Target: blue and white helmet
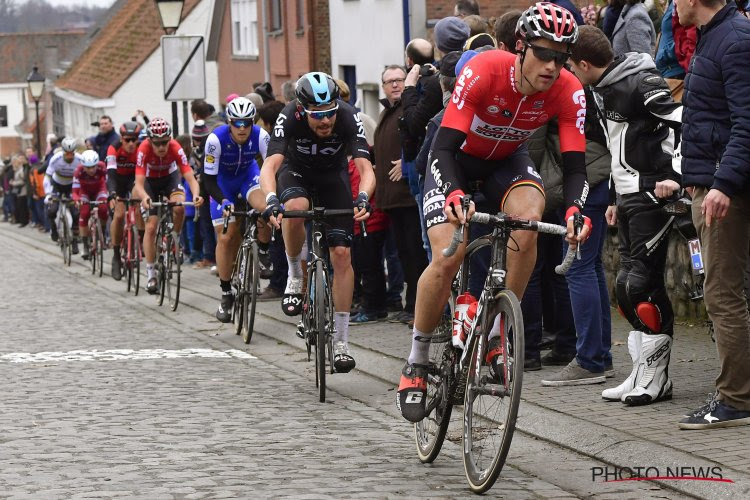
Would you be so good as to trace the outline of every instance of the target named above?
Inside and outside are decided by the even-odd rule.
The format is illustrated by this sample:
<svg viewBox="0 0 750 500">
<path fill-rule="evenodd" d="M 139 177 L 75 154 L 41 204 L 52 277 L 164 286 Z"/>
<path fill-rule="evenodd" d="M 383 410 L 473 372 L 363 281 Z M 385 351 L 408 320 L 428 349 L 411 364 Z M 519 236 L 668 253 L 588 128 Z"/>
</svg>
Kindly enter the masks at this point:
<svg viewBox="0 0 750 500">
<path fill-rule="evenodd" d="M 226 110 L 226 115 L 229 120 L 254 120 L 256 113 L 255 105 L 248 99 L 244 97 L 237 97 L 228 104 Z"/>
<path fill-rule="evenodd" d="M 97 166 L 99 160 L 99 156 L 97 152 L 93 150 L 85 150 L 81 155 L 81 164 L 85 167 L 92 167 Z"/>
<path fill-rule="evenodd" d="M 295 94 L 300 105 L 304 108 L 311 106 L 319 106 L 329 104 L 339 98 L 339 88 L 335 81 L 327 74 L 320 72 L 312 72 L 304 75 L 296 82 Z"/>
</svg>

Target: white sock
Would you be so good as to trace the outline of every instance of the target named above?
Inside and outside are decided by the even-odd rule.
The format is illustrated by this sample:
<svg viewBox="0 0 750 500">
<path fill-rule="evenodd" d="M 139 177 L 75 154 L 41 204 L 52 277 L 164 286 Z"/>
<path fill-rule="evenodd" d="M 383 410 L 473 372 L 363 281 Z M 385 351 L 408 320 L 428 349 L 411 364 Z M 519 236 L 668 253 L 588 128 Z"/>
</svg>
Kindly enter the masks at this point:
<svg viewBox="0 0 750 500">
<path fill-rule="evenodd" d="M 153 264 L 146 263 L 147 280 L 149 280 L 155 277 L 155 273 L 154 264 L 152 263 Z"/>
<path fill-rule="evenodd" d="M 303 276 L 300 253 L 294 257 L 287 254 L 288 268 L 288 278 L 302 278 Z"/>
<path fill-rule="evenodd" d="M 421 332 L 414 327 L 412 341 L 412 346 L 408 361 L 411 364 L 421 364 L 426 365 L 429 361 L 429 351 L 431 339 L 433 333 L 425 333 Z"/>
<path fill-rule="evenodd" d="M 500 314 L 497 314 L 494 320 L 493 324 L 489 333 L 488 339 L 491 339 L 500 335 Z"/>
<path fill-rule="evenodd" d="M 334 312 L 334 324 L 336 332 L 333 339 L 334 342 L 340 342 L 348 343 L 348 333 L 350 313 L 348 312 Z"/>
</svg>

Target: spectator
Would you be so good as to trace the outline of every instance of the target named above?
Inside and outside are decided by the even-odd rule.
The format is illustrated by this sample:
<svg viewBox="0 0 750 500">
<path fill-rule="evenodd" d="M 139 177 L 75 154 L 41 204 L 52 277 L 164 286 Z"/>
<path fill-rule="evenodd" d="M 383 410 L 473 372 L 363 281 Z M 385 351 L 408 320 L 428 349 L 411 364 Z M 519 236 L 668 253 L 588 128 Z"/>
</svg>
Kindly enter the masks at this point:
<svg viewBox="0 0 750 500">
<path fill-rule="evenodd" d="M 568 10 L 573 16 L 579 26 L 584 25 L 585 23 L 580 11 L 576 5 L 570 0 L 555 0 L 550 3 L 553 3 Z"/>
<path fill-rule="evenodd" d="M 689 69 L 689 64 L 695 50 L 697 39 L 697 30 L 695 26 L 683 26 L 679 21 L 679 16 L 676 8 L 673 13 L 672 22 L 672 28 L 675 54 L 679 64 L 687 72 Z"/>
<path fill-rule="evenodd" d="M 701 37 L 686 77 L 682 134 L 682 166 L 683 180 L 693 199 L 693 219 L 701 241 L 705 270 L 704 299 L 709 317 L 713 323 L 720 368 L 716 383 L 716 392 L 711 401 L 680 421 L 679 426 L 684 429 L 708 429 L 750 424 L 750 320 L 743 292 L 743 273 L 738 271 L 746 268 L 750 235 L 750 196 L 748 192 L 750 173 L 750 69 L 746 57 L 750 50 L 750 21 L 741 15 L 733 2 L 725 4 L 724 0 L 676 0 L 675 4 L 682 26 L 701 26 Z"/>
<path fill-rule="evenodd" d="M 600 14 L 602 25 L 601 29 L 610 40 L 612 40 L 613 33 L 621 13 L 625 4 L 625 0 L 608 0 L 608 4 L 602 9 L 605 12 Z"/>
<path fill-rule="evenodd" d="M 262 97 L 264 104 L 271 101 L 276 100 L 273 91 L 272 86 L 270 82 L 264 82 L 254 87 L 254 92 Z"/>
<path fill-rule="evenodd" d="M 672 26 L 673 20 L 674 2 L 670 0 L 664 14 L 661 23 L 661 33 L 655 59 L 656 66 L 662 76 L 666 79 L 668 84 L 670 79 L 683 80 L 685 75 L 685 71 L 679 63 L 675 50 L 675 44 Z M 673 88 L 673 84 L 670 84 L 670 88 Z"/>
<path fill-rule="evenodd" d="M 446 54 L 449 52 L 462 50 L 466 41 L 471 35 L 471 31 L 468 25 L 462 20 L 457 17 L 447 17 L 440 20 L 435 26 L 433 33 L 433 39 L 436 47 L 441 53 Z M 407 69 L 409 69 L 409 65 L 407 60 Z"/>
<path fill-rule="evenodd" d="M 43 185 L 46 168 L 45 164 L 39 163 L 33 166 L 30 173 L 31 185 L 32 210 L 36 212 L 36 217 L 40 224 L 38 228 L 41 232 L 49 232 L 49 224 L 44 207 L 44 200 L 45 194 Z"/>
<path fill-rule="evenodd" d="M 517 22 L 522 13 L 520 10 L 512 10 L 505 13 L 496 20 L 494 29 L 495 31 L 495 38 L 498 44 L 498 49 L 505 50 L 509 52 L 516 53 L 516 37 L 515 30 Z"/>
<path fill-rule="evenodd" d="M 211 216 L 209 203 L 203 203 L 199 208 L 198 231 L 202 244 L 202 259 L 195 263 L 194 269 L 215 268 L 215 258 L 216 238 Z M 192 151 L 198 165 L 196 178 L 199 182 L 201 195 L 206 200 L 208 196 L 203 179 L 203 170 L 204 148 L 207 138 L 211 131 L 210 128 L 205 121 L 199 119 L 195 122 L 191 132 L 192 146 Z M 206 104 L 205 101 L 193 101 L 193 106 L 197 102 L 199 111 L 204 112 L 203 104 Z M 195 117 L 195 111 L 193 113 Z"/>
<path fill-rule="evenodd" d="M 262 97 L 258 94 L 254 92 L 253 92 L 246 95 L 244 96 L 248 99 L 255 105 L 257 111 L 264 103 Z M 269 102 L 273 102 L 275 101 L 271 101 Z M 256 114 L 256 118 L 257 120 L 257 116 Z"/>
<path fill-rule="evenodd" d="M 484 33 L 489 33 L 489 25 L 486 19 L 478 15 L 468 15 L 461 20 L 469 27 L 470 31 L 470 37 L 473 37 L 479 34 Z"/>
<path fill-rule="evenodd" d="M 15 222 L 21 227 L 25 227 L 29 222 L 29 213 L 27 199 L 28 191 L 27 187 L 28 181 L 28 177 L 25 172 L 26 159 L 24 155 L 18 154 L 12 158 L 13 178 L 9 181 L 15 197 L 15 206 L 14 210 L 15 216 Z"/>
<path fill-rule="evenodd" d="M 191 109 L 190 109 L 192 117 L 194 123 L 199 120 L 203 120 L 205 125 L 208 129 L 208 133 L 209 133 L 219 126 L 225 123 L 223 119 L 218 115 L 213 105 L 209 104 L 204 100 L 195 100 L 191 102 Z"/>
<path fill-rule="evenodd" d="M 497 48 L 497 43 L 493 36 L 488 33 L 480 33 L 473 36 L 467 40 L 464 46 L 464 51 L 473 50 L 477 50 L 482 48 L 487 47 L 492 49 Z"/>
<path fill-rule="evenodd" d="M 196 229 L 196 208 L 193 206 L 185 206 L 184 212 L 185 216 L 184 229 L 181 234 L 181 241 L 184 253 L 189 257 L 190 263 L 195 263 L 201 260 L 200 256 L 202 252 L 198 250 L 196 243 Z M 182 148 L 194 173 L 198 174 L 199 167 L 196 156 L 193 154 L 192 145 L 192 140 L 191 135 L 183 134 L 175 138 Z M 193 202 L 193 197 L 186 180 L 183 178 L 181 181 L 185 195 L 185 202 Z"/>
<path fill-rule="evenodd" d="M 415 199 L 409 189 L 409 185 L 403 177 L 401 168 L 402 158 L 399 124 L 404 111 L 401 102 L 406 74 L 405 69 L 397 65 L 387 66 L 381 76 L 381 80 L 385 97 L 381 102 L 385 108 L 381 113 L 375 133 L 375 144 L 374 148 L 376 184 L 376 194 L 380 208 L 387 214 L 391 222 L 390 230 L 395 240 L 407 285 L 404 309 L 401 313 L 397 313 L 392 319 L 407 324 L 413 317 L 417 283 L 422 272 L 427 264 L 426 255 L 422 246 L 420 216 Z"/>
<path fill-rule="evenodd" d="M 47 139 L 48 144 L 43 163 L 46 168 L 49 160 L 56 151 L 57 148 L 60 147 L 60 140 L 53 134 L 48 134 Z"/>
<path fill-rule="evenodd" d="M 454 16 L 460 18 L 464 18 L 465 16 L 476 15 L 480 15 L 480 9 L 477 0 L 458 0 L 454 7 Z"/>
<path fill-rule="evenodd" d="M 401 99 L 402 107 L 402 121 L 401 126 L 404 158 L 408 161 L 413 161 L 423 140 L 426 123 L 442 108 L 442 96 L 437 75 L 421 76 L 420 71 L 422 66 L 432 63 L 434 55 L 433 46 L 425 39 L 414 39 L 406 46 L 406 60 L 407 74 Z M 469 28 L 463 25 L 466 29 L 467 34 Z"/>
<path fill-rule="evenodd" d="M 652 58 L 646 54 L 632 52 L 615 58 L 610 44 L 603 32 L 591 26 L 584 26 L 579 29 L 579 39 L 571 52 L 572 69 L 584 85 L 592 85 L 599 116 L 607 136 L 612 160 L 612 178 L 617 196 L 617 203 L 606 210 L 606 220 L 611 225 L 618 224 L 620 267 L 616 280 L 616 293 L 619 309 L 633 328 L 628 337 L 628 347 L 633 363 L 633 371 L 621 385 L 602 392 L 602 398 L 612 401 L 619 400 L 628 405 L 643 405 L 672 398 L 672 384 L 668 372 L 672 343 L 674 314 L 664 283 L 668 238 L 663 237 L 670 229 L 674 218 L 663 211 L 658 198 L 667 198 L 680 187 L 679 167 L 673 165 L 673 153 L 677 148 L 674 130 L 680 130 L 682 107 L 672 100 L 667 84 L 659 75 Z M 577 370 L 568 374 L 575 374 L 579 380 L 604 380 L 605 361 L 601 339 L 579 337 L 577 348 Z M 575 378 L 564 373 L 556 380 L 574 382 Z"/>
<path fill-rule="evenodd" d="M 2 167 L 0 165 L 0 179 L 2 179 L 2 190 L 4 194 L 3 199 L 3 222 L 15 222 L 15 196 L 10 182 L 13 178 L 14 174 L 11 158 L 4 158 Z"/>
<path fill-rule="evenodd" d="M 115 132 L 111 117 L 106 115 L 102 115 L 99 120 L 99 133 L 93 137 L 91 147 L 96 151 L 100 158 L 105 158 L 110 145 L 117 145 L 120 141 L 120 136 Z"/>
<path fill-rule="evenodd" d="M 296 82 L 292 80 L 288 80 L 283 83 L 281 89 L 282 93 L 282 97 L 285 103 L 289 103 L 296 98 L 295 91 L 296 86 Z"/>
<path fill-rule="evenodd" d="M 625 0 L 625 4 L 618 19 L 612 34 L 612 44 L 615 57 L 630 52 L 637 52 L 649 54 L 653 57 L 655 48 L 656 34 L 653 23 L 646 8 L 645 7 L 642 0 Z"/>
</svg>

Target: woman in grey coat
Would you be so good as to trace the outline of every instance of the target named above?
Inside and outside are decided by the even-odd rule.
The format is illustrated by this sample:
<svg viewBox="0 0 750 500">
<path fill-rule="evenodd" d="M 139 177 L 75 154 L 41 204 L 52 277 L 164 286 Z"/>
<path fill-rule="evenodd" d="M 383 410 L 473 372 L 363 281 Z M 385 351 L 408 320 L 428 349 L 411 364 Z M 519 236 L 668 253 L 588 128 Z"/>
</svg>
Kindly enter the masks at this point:
<svg viewBox="0 0 750 500">
<path fill-rule="evenodd" d="M 655 28 L 646 8 L 641 0 L 627 0 L 618 19 L 613 33 L 612 40 L 613 49 L 615 57 L 628 52 L 632 52 L 647 53 L 653 57 L 654 53 L 656 38 Z"/>
</svg>

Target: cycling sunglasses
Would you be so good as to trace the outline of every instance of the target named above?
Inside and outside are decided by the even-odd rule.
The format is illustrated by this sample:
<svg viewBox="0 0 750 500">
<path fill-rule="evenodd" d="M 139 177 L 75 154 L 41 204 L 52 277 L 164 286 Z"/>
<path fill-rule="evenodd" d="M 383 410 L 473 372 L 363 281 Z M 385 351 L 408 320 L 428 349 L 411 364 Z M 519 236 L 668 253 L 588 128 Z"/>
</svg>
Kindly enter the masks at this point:
<svg viewBox="0 0 750 500">
<path fill-rule="evenodd" d="M 152 145 L 156 147 L 163 147 L 169 144 L 169 139 L 166 140 L 158 141 L 151 140 Z"/>
<path fill-rule="evenodd" d="M 231 120 L 230 123 L 233 127 L 238 128 L 248 128 L 252 126 L 252 121 L 250 120 L 236 119 L 238 120 Z"/>
<path fill-rule="evenodd" d="M 123 137 L 122 140 L 123 142 L 128 143 L 132 143 L 137 142 L 137 138 L 131 137 Z"/>
<path fill-rule="evenodd" d="M 546 62 L 554 61 L 557 66 L 563 66 L 571 56 L 570 52 L 561 52 L 547 48 L 527 43 L 526 46 L 532 49 L 534 56 L 541 61 Z"/>
<path fill-rule="evenodd" d="M 326 110 L 318 111 L 309 110 L 307 109 L 303 110 L 312 118 L 316 120 L 322 120 L 326 118 L 331 118 L 335 116 L 338 110 L 338 105 L 334 106 L 336 107 Z"/>
</svg>

